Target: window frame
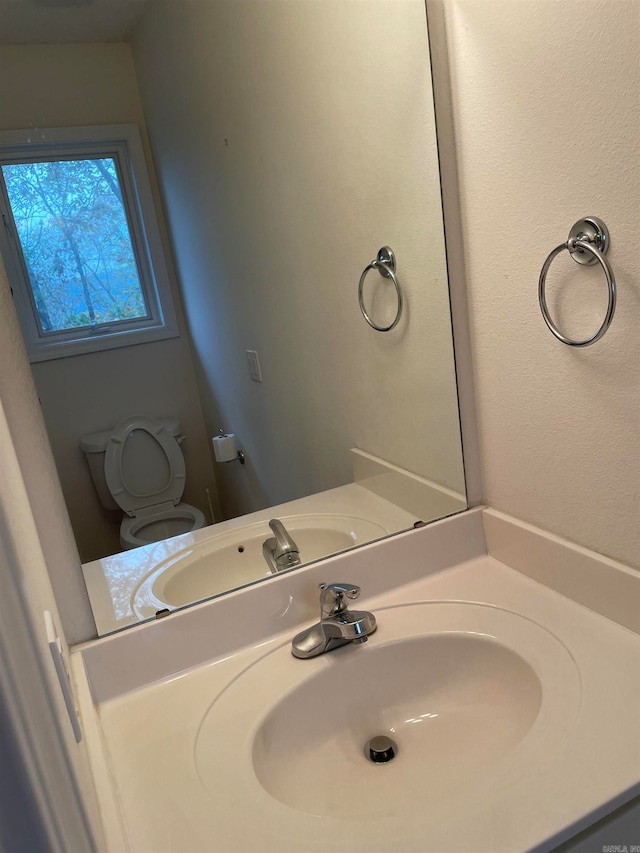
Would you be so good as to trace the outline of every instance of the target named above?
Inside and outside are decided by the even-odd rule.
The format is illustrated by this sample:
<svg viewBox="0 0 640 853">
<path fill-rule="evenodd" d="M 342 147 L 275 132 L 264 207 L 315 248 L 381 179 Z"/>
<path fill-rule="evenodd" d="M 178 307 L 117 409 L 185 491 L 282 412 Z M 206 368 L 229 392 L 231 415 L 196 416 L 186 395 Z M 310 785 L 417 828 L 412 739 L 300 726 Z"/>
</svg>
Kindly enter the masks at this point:
<svg viewBox="0 0 640 853">
<path fill-rule="evenodd" d="M 167 265 L 139 131 L 136 124 L 22 130 L 0 132 L 0 166 L 59 159 L 114 158 L 119 180 L 141 287 L 148 309 L 147 317 L 43 333 L 4 181 L 0 173 L 0 249 L 10 284 L 29 359 L 32 363 L 128 346 L 175 337 L 179 335 Z"/>
</svg>

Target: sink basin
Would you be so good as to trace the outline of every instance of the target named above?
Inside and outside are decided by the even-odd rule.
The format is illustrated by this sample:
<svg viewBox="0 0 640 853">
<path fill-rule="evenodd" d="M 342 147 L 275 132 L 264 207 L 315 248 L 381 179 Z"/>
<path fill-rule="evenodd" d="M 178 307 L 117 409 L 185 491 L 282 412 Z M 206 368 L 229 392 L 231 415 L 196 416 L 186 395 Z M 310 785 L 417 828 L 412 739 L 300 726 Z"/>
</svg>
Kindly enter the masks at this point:
<svg viewBox="0 0 640 853">
<path fill-rule="evenodd" d="M 330 813 L 344 817 L 398 807 L 408 794 L 421 801 L 448 793 L 462 779 L 481 772 L 483 767 L 512 750 L 530 729 L 539 712 L 542 699 L 541 683 L 534 670 L 520 656 L 487 638 L 470 635 L 446 634 L 407 640 L 399 645 L 378 646 L 374 654 L 351 655 L 343 662 L 302 683 L 271 710 L 259 726 L 254 738 L 253 761 L 257 778 L 268 792 L 291 807 L 310 813 Z M 371 766 L 364 761 L 363 747 L 370 737 L 385 734 L 397 743 L 398 753 L 389 767 Z M 362 774 L 367 796 L 352 782 Z M 291 726 L 301 714 L 308 720 L 304 726 Z M 397 657 L 408 656 L 408 666 L 402 666 Z M 327 778 L 330 767 L 337 780 Z M 405 783 L 397 786 L 400 775 Z"/>
<path fill-rule="evenodd" d="M 139 619 L 151 618 L 160 609 L 178 607 L 216 595 L 271 575 L 262 553 L 262 543 L 273 534 L 265 520 L 203 540 L 176 553 L 156 566 L 133 591 L 131 601 L 134 612 Z M 345 515 L 320 514 L 289 516 L 281 519 L 299 548 L 302 561 L 306 563 L 388 535 L 388 530 L 380 525 L 365 519 Z"/>
<path fill-rule="evenodd" d="M 201 783 L 214 798 L 222 785 L 244 798 L 252 789 L 257 802 L 266 796 L 297 812 L 350 820 L 377 820 L 438 805 L 483 797 L 492 787 L 508 785 L 523 774 L 538 772 L 546 759 L 554 755 L 571 732 L 580 704 L 580 681 L 571 655 L 556 637 L 537 624 L 511 612 L 486 605 L 460 602 L 430 602 L 375 610 L 379 628 L 366 644 L 346 646 L 308 661 L 292 658 L 289 643 L 266 655 L 244 671 L 213 702 L 201 724 L 194 753 Z M 397 743 L 397 755 L 386 764 L 374 764 L 364 756 L 365 743 L 384 734 Z"/>
</svg>

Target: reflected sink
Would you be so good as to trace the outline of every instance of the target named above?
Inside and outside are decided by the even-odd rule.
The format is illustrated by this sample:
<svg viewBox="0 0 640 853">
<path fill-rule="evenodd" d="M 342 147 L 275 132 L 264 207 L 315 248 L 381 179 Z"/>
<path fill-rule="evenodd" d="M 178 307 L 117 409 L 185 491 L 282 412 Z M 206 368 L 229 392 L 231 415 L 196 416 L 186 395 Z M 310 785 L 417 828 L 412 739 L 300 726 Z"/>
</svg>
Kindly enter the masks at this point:
<svg viewBox="0 0 640 853">
<path fill-rule="evenodd" d="M 580 702 L 580 682 L 574 661 L 562 643 L 544 628 L 512 612 L 485 605 L 460 602 L 430 602 L 376 610 L 378 630 L 364 646 L 349 645 L 308 661 L 292 658 L 289 643 L 262 657 L 231 683 L 215 700 L 200 726 L 195 755 L 200 780 L 213 797 L 222 785 L 244 797 L 252 785 L 257 799 L 266 796 L 297 812 L 351 820 L 373 820 L 455 800 L 480 797 L 492 788 L 534 773 L 560 748 L 572 729 Z M 370 737 L 388 735 L 397 745 L 397 755 L 387 764 L 374 764 L 365 757 L 364 748 Z"/>
<path fill-rule="evenodd" d="M 161 562 L 141 582 L 133 592 L 131 602 L 137 617 L 142 619 L 154 616 L 157 610 L 178 607 L 207 598 L 271 575 L 262 553 L 262 543 L 273 534 L 266 520 L 249 525 L 203 540 L 176 553 Z M 303 564 L 388 535 L 389 531 L 377 523 L 346 515 L 318 514 L 289 516 L 281 519 L 300 549 L 300 556 Z"/>
</svg>

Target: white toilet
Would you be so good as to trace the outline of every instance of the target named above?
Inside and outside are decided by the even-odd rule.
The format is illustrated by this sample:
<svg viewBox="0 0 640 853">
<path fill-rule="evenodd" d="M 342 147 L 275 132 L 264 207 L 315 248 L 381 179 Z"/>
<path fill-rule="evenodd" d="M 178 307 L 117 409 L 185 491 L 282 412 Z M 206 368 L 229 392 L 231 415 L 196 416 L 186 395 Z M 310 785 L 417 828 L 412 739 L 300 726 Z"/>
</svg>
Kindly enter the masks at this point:
<svg viewBox="0 0 640 853">
<path fill-rule="evenodd" d="M 124 549 L 131 549 L 204 527 L 206 522 L 201 510 L 180 501 L 185 485 L 185 463 L 179 444 L 182 439 L 180 424 L 175 420 L 157 420 L 142 416 L 134 416 L 122 420 L 114 429 L 85 436 L 80 440 L 80 446 L 87 456 L 92 477 L 102 504 L 107 509 L 121 508 L 125 513 L 120 529 L 120 542 Z"/>
</svg>

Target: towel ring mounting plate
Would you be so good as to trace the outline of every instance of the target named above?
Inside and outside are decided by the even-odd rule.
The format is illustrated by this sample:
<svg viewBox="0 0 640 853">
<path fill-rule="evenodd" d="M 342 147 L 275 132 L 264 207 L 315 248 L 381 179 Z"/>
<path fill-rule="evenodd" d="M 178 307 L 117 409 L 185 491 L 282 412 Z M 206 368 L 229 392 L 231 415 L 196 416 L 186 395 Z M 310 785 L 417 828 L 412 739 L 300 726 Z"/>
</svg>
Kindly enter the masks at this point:
<svg viewBox="0 0 640 853">
<path fill-rule="evenodd" d="M 569 234 L 568 243 L 570 244 L 575 240 L 585 241 L 604 255 L 609 251 L 610 239 L 609 230 L 602 220 L 593 216 L 588 216 L 575 223 Z M 569 249 L 572 257 L 575 262 L 586 265 L 595 265 L 598 261 L 597 256 L 582 249 L 578 248 L 573 250 Z"/>
</svg>

